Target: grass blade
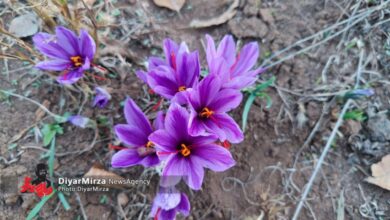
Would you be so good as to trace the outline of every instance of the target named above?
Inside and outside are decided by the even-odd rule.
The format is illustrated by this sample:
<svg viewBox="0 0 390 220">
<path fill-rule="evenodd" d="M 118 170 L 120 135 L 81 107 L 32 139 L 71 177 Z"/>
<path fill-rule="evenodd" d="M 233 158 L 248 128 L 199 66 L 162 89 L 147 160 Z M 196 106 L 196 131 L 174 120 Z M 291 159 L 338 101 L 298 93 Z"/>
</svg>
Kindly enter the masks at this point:
<svg viewBox="0 0 390 220">
<path fill-rule="evenodd" d="M 31 210 L 26 219 L 27 220 L 32 220 L 39 212 L 44 205 L 55 193 L 54 190 L 50 195 L 44 196 L 38 204 Z"/>
<path fill-rule="evenodd" d="M 58 191 L 58 197 L 60 200 L 65 210 L 67 210 L 67 211 L 71 209 L 71 208 L 66 198 L 62 192 Z"/>
<path fill-rule="evenodd" d="M 54 136 L 51 142 L 49 154 L 48 164 L 49 170 L 49 174 L 51 179 L 52 185 L 53 187 L 53 183 L 52 179 L 53 181 L 54 171 L 54 166 L 55 150 L 55 145 L 56 141 L 55 136 Z"/>
<path fill-rule="evenodd" d="M 247 120 L 250 109 L 256 97 L 256 95 L 252 93 L 251 95 L 250 93 L 250 95 L 245 103 L 242 117 L 242 129 L 244 132 L 247 124 Z"/>
</svg>

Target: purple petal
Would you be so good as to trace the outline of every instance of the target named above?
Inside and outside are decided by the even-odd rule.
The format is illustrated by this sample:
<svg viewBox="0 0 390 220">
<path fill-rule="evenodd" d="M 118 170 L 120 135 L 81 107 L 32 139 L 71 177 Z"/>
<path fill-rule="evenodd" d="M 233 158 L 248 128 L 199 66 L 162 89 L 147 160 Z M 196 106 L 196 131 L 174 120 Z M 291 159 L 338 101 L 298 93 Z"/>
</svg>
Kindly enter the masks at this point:
<svg viewBox="0 0 390 220">
<path fill-rule="evenodd" d="M 80 68 L 82 71 L 90 69 L 90 59 L 87 57 L 85 57 L 83 66 L 80 67 L 82 68 Z"/>
<path fill-rule="evenodd" d="M 180 192 L 174 187 L 160 187 L 158 192 L 154 200 L 156 204 L 164 210 L 169 210 L 174 209 L 180 204 L 181 196 Z"/>
<path fill-rule="evenodd" d="M 143 157 L 142 161 L 139 163 L 145 167 L 152 167 L 157 165 L 161 162 L 160 161 L 156 153 L 153 153 Z"/>
<path fill-rule="evenodd" d="M 172 210 L 161 210 L 159 214 L 158 220 L 175 220 L 176 214 L 176 210 L 174 209 L 170 209 Z"/>
<path fill-rule="evenodd" d="M 228 82 L 223 85 L 223 88 L 227 88 L 231 89 L 240 90 L 248 87 L 252 85 L 256 82 L 257 78 L 257 77 L 238 76 L 237 76 Z"/>
<path fill-rule="evenodd" d="M 168 110 L 165 120 L 165 124 L 164 125 L 167 132 L 176 137 L 177 140 L 186 140 L 188 137 L 188 126 L 189 114 L 186 109 L 174 103 L 173 103 Z"/>
<path fill-rule="evenodd" d="M 100 108 L 104 108 L 108 103 L 111 98 L 111 96 L 104 88 L 100 87 L 96 87 L 95 89 L 96 95 L 93 102 L 93 106 L 98 106 Z"/>
<path fill-rule="evenodd" d="M 124 112 L 126 120 L 128 124 L 139 128 L 144 135 L 147 136 L 152 133 L 153 130 L 149 121 L 141 110 L 131 98 L 127 98 L 124 108 Z"/>
<path fill-rule="evenodd" d="M 118 137 L 120 141 L 128 146 L 139 147 L 146 145 L 148 141 L 148 135 L 141 131 L 138 126 L 130 125 L 119 124 L 114 127 L 115 132 Z"/>
<path fill-rule="evenodd" d="M 197 112 L 195 110 L 191 109 L 190 114 L 188 129 L 188 133 L 192 136 L 207 135 L 206 128 L 203 123 L 202 120 L 199 119 L 198 116 Z"/>
<path fill-rule="evenodd" d="M 235 77 L 244 74 L 254 66 L 259 56 L 259 50 L 258 45 L 256 42 L 252 42 L 245 45 L 241 50 L 236 62 L 232 68 L 232 75 L 230 76 Z"/>
<path fill-rule="evenodd" d="M 215 99 L 209 104 L 209 108 L 213 110 L 215 112 L 227 112 L 237 107 L 241 103 L 242 99 L 242 95 L 240 91 L 239 90 L 229 89 L 224 89 L 220 91 L 219 91 Z"/>
<path fill-rule="evenodd" d="M 230 71 L 226 62 L 223 58 L 215 58 L 217 59 L 213 59 L 209 67 L 210 74 L 213 75 L 219 76 L 222 82 L 226 82 L 229 81 L 230 77 Z"/>
<path fill-rule="evenodd" d="M 188 198 L 186 194 L 185 193 L 181 193 L 181 197 L 180 202 L 177 207 L 176 210 L 177 210 L 183 214 L 184 216 L 188 216 L 190 212 L 190 203 Z"/>
<path fill-rule="evenodd" d="M 195 83 L 196 82 L 197 82 L 200 75 L 200 64 L 198 52 L 194 52 L 189 54 L 185 53 L 181 54 L 178 54 L 177 59 L 177 71 L 176 71 L 178 75 L 177 82 L 179 86 L 184 86 L 187 88 L 192 88 Z"/>
<path fill-rule="evenodd" d="M 207 61 L 209 65 L 210 67 L 212 63 L 212 62 L 217 56 L 217 54 L 215 44 L 213 39 L 210 35 L 206 35 L 207 46 L 206 53 Z"/>
<path fill-rule="evenodd" d="M 157 112 L 156 118 L 154 119 L 153 126 L 154 130 L 164 129 L 164 123 L 165 117 L 163 112 L 162 111 L 158 111 L 160 112 Z"/>
<path fill-rule="evenodd" d="M 227 63 L 228 67 L 229 66 L 233 65 L 235 61 L 236 47 L 233 37 L 230 35 L 226 35 L 222 40 L 219 45 L 217 51 L 217 56 L 220 57 L 224 58 Z"/>
<path fill-rule="evenodd" d="M 76 36 L 74 32 L 64 27 L 60 26 L 56 27 L 56 34 L 58 42 L 58 43 L 68 54 L 72 56 L 80 54 L 79 47 L 78 37 Z"/>
<path fill-rule="evenodd" d="M 79 42 L 80 52 L 83 57 L 87 57 L 90 59 L 88 60 L 93 60 L 95 52 L 96 52 L 96 45 L 94 40 L 93 39 L 85 29 L 82 29 L 80 32 L 80 38 Z"/>
<path fill-rule="evenodd" d="M 207 135 L 192 137 L 191 144 L 191 146 L 195 148 L 202 147 L 203 145 L 207 145 L 215 143 L 218 139 L 218 136 L 217 136 L 213 134 L 207 134 Z"/>
<path fill-rule="evenodd" d="M 157 151 L 162 152 L 175 152 L 176 150 L 177 145 L 179 144 L 177 139 L 172 135 L 165 130 L 164 130 L 161 129 L 154 132 L 149 136 L 149 140 L 156 145 L 155 146 L 155 147 Z"/>
<path fill-rule="evenodd" d="M 137 165 L 142 161 L 143 157 L 141 157 L 136 149 L 124 149 L 119 151 L 113 155 L 111 163 L 112 167 L 117 168 L 127 167 Z"/>
<path fill-rule="evenodd" d="M 228 150 L 221 146 L 214 144 L 210 144 L 206 145 L 203 145 L 203 146 L 192 149 L 192 159 L 194 162 L 212 170 L 218 172 L 224 171 L 230 168 L 235 165 L 235 162 L 231 154 Z"/>
<path fill-rule="evenodd" d="M 33 40 L 35 46 L 40 52 L 49 57 L 54 58 L 66 60 L 69 60 L 70 55 L 60 46 L 57 44 L 56 40 L 56 36 L 46 33 L 41 32 L 34 35 Z"/>
<path fill-rule="evenodd" d="M 148 74 L 147 75 L 147 81 L 150 87 L 158 94 L 168 99 L 170 99 L 178 92 L 179 86 L 175 78 L 175 74 L 173 70 L 171 68 L 163 66 L 160 66 L 160 67 L 153 70 Z"/>
<path fill-rule="evenodd" d="M 204 170 L 202 166 L 194 161 L 192 157 L 189 160 L 188 158 L 187 166 L 188 166 L 186 170 L 187 172 L 184 173 L 183 178 L 189 187 L 195 190 L 200 190 L 203 182 L 204 174 Z"/>
<path fill-rule="evenodd" d="M 187 90 L 183 91 L 177 92 L 171 100 L 171 103 L 176 103 L 180 105 L 186 105 L 188 102 L 189 91 Z"/>
<path fill-rule="evenodd" d="M 196 90 L 197 90 L 199 96 L 200 104 L 204 107 L 209 105 L 216 96 L 221 87 L 221 82 L 219 78 L 212 75 L 209 75 L 203 79 L 199 84 Z"/>
<path fill-rule="evenodd" d="M 168 187 L 175 186 L 180 181 L 183 176 L 188 175 L 187 164 L 186 160 L 181 157 L 177 155 L 171 155 L 168 159 L 163 171 L 163 174 L 160 180 L 160 185 L 164 187 Z M 187 169 L 184 172 L 183 169 Z"/>
<path fill-rule="evenodd" d="M 215 117 L 215 114 L 207 120 L 204 120 L 203 123 L 206 128 L 207 131 L 218 136 L 218 138 L 222 141 L 226 140 L 226 134 L 225 129 Z"/>
<path fill-rule="evenodd" d="M 168 38 L 169 39 L 165 39 L 163 43 L 164 46 L 164 50 L 166 61 L 172 68 L 174 66 L 172 58 L 172 54 L 174 57 L 177 53 L 179 47 L 177 43 L 172 40 Z"/>
<path fill-rule="evenodd" d="M 56 60 L 51 60 L 39 62 L 39 63 L 35 65 L 35 67 L 42 70 L 57 71 L 62 71 L 68 69 L 71 65 L 70 61 L 66 60 L 54 59 Z"/>
<path fill-rule="evenodd" d="M 82 115 L 73 115 L 75 116 L 70 116 L 68 119 L 69 122 L 74 125 L 82 128 L 85 128 L 90 120 L 89 118 L 81 116 Z"/>
<path fill-rule="evenodd" d="M 238 143 L 242 141 L 244 137 L 242 131 L 234 120 L 234 119 L 229 116 L 228 114 L 224 113 L 222 114 L 214 114 L 213 117 L 219 128 L 221 128 L 224 132 L 228 141 L 232 143 Z M 225 139 L 220 137 L 221 141 L 224 141 Z"/>
<path fill-rule="evenodd" d="M 136 71 L 136 73 L 137 77 L 143 81 L 145 83 L 147 83 L 147 72 L 140 70 Z"/>
<path fill-rule="evenodd" d="M 75 71 L 68 72 L 58 77 L 57 78 L 57 82 L 61 84 L 72 84 L 76 82 L 81 78 L 83 77 L 83 72 L 79 70 L 75 70 Z"/>
<path fill-rule="evenodd" d="M 148 61 L 148 70 L 150 70 L 159 67 L 157 66 L 166 65 L 166 62 L 162 59 L 158 57 L 150 57 Z"/>
</svg>

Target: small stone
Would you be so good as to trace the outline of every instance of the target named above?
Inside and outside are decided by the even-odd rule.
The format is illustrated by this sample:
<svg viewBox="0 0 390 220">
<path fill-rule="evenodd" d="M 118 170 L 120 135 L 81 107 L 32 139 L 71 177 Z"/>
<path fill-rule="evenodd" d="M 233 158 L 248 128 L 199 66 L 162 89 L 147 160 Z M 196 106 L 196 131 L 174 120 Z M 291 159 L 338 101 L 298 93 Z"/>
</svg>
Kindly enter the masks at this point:
<svg viewBox="0 0 390 220">
<path fill-rule="evenodd" d="M 258 37 L 263 38 L 266 36 L 269 30 L 266 24 L 260 19 L 255 17 L 250 17 L 252 18 L 244 19 L 240 18 L 236 19 L 233 19 L 228 22 L 228 25 L 231 31 L 236 37 L 241 38 L 245 38 L 249 37 L 258 38 Z"/>
<path fill-rule="evenodd" d="M 8 205 L 15 205 L 17 202 L 19 198 L 18 194 L 10 194 L 12 195 L 8 195 L 5 199 L 5 204 Z"/>
<path fill-rule="evenodd" d="M 260 15 L 263 20 L 264 21 L 270 24 L 274 23 L 275 19 L 274 21 L 274 18 L 270 9 L 260 9 L 259 12 Z"/>
<path fill-rule="evenodd" d="M 118 204 L 122 206 L 126 206 L 129 201 L 129 199 L 127 195 L 125 193 L 121 192 L 122 193 L 119 193 L 117 197 L 118 203 Z"/>
<path fill-rule="evenodd" d="M 390 141 L 390 132 L 389 134 L 390 126 L 390 120 L 388 119 L 386 114 L 378 114 L 373 116 L 368 119 L 366 128 L 370 136 L 370 140 L 373 141 L 377 141 L 381 142 Z"/>
</svg>

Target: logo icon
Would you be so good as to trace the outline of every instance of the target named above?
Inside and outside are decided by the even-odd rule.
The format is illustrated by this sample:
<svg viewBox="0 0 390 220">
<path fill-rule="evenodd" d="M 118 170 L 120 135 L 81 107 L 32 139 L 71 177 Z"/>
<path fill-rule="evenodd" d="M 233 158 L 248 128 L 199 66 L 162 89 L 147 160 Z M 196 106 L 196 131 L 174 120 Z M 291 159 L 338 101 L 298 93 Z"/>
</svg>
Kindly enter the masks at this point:
<svg viewBox="0 0 390 220">
<path fill-rule="evenodd" d="M 28 176 L 25 177 L 24 182 L 24 183 L 21 188 L 20 192 L 23 193 L 29 192 L 30 193 L 34 193 L 41 198 L 44 196 L 49 195 L 53 192 L 53 187 L 52 189 L 51 183 L 47 178 L 47 165 L 45 164 L 39 163 L 41 164 L 37 164 L 35 171 L 36 177 L 33 181 L 32 178 Z"/>
</svg>

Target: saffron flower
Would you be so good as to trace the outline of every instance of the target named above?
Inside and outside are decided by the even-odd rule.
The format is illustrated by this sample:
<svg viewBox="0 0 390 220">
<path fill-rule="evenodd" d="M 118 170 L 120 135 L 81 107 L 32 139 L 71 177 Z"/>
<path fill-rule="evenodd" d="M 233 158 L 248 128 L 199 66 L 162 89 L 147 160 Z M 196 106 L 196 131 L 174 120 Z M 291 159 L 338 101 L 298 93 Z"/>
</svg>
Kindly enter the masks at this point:
<svg viewBox="0 0 390 220">
<path fill-rule="evenodd" d="M 170 39 L 166 39 L 164 42 L 164 46 L 165 60 L 155 57 L 151 57 L 149 60 L 148 72 L 141 71 L 137 71 L 137 76 L 142 80 L 148 84 L 153 91 L 165 98 L 170 100 L 174 98 L 179 102 L 185 102 L 186 98 L 186 90 L 193 87 L 198 81 L 200 74 L 200 65 L 198 51 L 190 52 L 187 46 L 184 42 L 179 45 Z"/>
<path fill-rule="evenodd" d="M 153 202 L 152 208 L 151 210 L 150 217 L 160 220 L 174 220 L 178 211 L 185 216 L 189 216 L 190 207 L 190 203 L 188 198 L 186 194 L 178 192 L 174 187 L 165 188 L 161 187 Z"/>
<path fill-rule="evenodd" d="M 242 89 L 252 85 L 257 79 L 257 75 L 264 71 L 264 69 L 260 67 L 253 70 L 253 68 L 256 63 L 259 56 L 259 48 L 257 42 L 246 43 L 236 57 L 236 45 L 232 36 L 226 35 L 222 40 L 216 49 L 215 43 L 211 36 L 206 35 L 207 45 L 206 53 L 209 70 L 211 74 L 219 75 L 223 82 L 223 87 L 225 88 Z"/>
<path fill-rule="evenodd" d="M 96 87 L 95 90 L 96 95 L 95 96 L 93 103 L 93 107 L 98 106 L 96 107 L 103 108 L 108 104 L 108 103 L 111 98 L 111 96 L 107 91 L 107 90 L 101 87 Z"/>
<path fill-rule="evenodd" d="M 215 143 L 218 138 L 214 135 L 192 137 L 188 132 L 188 124 L 190 116 L 186 109 L 180 106 L 176 103 L 172 103 L 165 117 L 164 129 L 160 129 L 156 131 L 149 136 L 149 140 L 154 144 L 159 156 L 166 159 L 166 164 L 163 170 L 160 185 L 164 187 L 175 186 L 182 178 L 189 187 L 195 190 L 200 190 L 204 176 L 204 167 L 218 172 L 223 171 L 235 165 L 235 161 L 229 151 Z"/>
<path fill-rule="evenodd" d="M 72 124 L 81 128 L 86 128 L 88 124 L 90 121 L 90 119 L 86 117 L 84 117 L 80 115 L 73 115 L 75 116 L 71 116 L 66 120 Z"/>
<path fill-rule="evenodd" d="M 49 60 L 40 62 L 35 66 L 42 70 L 57 71 L 61 71 L 64 73 L 56 79 L 61 84 L 72 84 L 79 80 L 83 76 L 83 72 L 91 67 L 91 63 L 93 60 L 96 49 L 95 42 L 86 30 L 82 29 L 79 36 L 70 30 L 62 26 L 58 26 L 55 31 L 55 35 L 41 32 L 35 35 L 33 39 L 34 44 L 39 51 L 51 59 Z"/>
<path fill-rule="evenodd" d="M 243 133 L 235 121 L 226 112 L 237 107 L 240 103 L 242 99 L 242 95 L 239 90 L 233 89 L 222 89 L 222 83 L 218 76 L 210 75 L 202 80 L 193 90 L 189 92 L 188 101 L 190 109 L 189 134 L 194 136 L 203 135 L 210 133 L 217 135 L 219 139 L 223 142 L 226 140 L 232 143 L 240 143 L 243 139 Z"/>
<path fill-rule="evenodd" d="M 163 127 L 163 116 L 162 112 L 159 112 L 154 122 L 154 128 L 152 126 L 147 118 L 144 114 L 131 98 L 128 98 L 124 107 L 124 112 L 127 124 L 120 124 L 115 126 L 114 129 L 117 136 L 122 143 L 128 147 L 128 148 L 123 149 L 112 156 L 112 166 L 116 168 L 133 166 L 138 164 L 146 167 L 156 166 L 160 161 L 156 153 L 153 143 L 148 140 L 149 135 L 153 132 L 154 129 L 162 129 Z"/>
</svg>

